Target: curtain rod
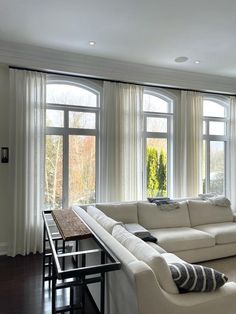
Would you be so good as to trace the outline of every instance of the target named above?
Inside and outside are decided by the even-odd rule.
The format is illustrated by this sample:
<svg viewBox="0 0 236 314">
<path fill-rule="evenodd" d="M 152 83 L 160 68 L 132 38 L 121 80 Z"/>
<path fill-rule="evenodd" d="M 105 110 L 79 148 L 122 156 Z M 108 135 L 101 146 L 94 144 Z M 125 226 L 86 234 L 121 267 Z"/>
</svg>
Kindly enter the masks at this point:
<svg viewBox="0 0 236 314">
<path fill-rule="evenodd" d="M 190 89 L 186 88 L 182 88 L 167 86 L 156 85 L 148 84 L 144 84 L 127 81 L 116 80 L 112 79 L 100 78 L 90 76 L 86 76 L 73 74 L 69 74 L 51 71 L 45 70 L 40 70 L 31 68 L 27 68 L 18 66 L 9 66 L 9 69 L 14 69 L 30 71 L 38 72 L 55 75 L 71 77 L 78 78 L 86 79 L 90 79 L 104 82 L 104 81 L 117 83 L 130 84 L 135 84 L 135 85 L 148 87 L 159 88 L 175 90 L 180 91 L 186 91 L 199 92 L 209 94 L 213 94 L 225 96 L 236 96 L 236 94 L 231 93 L 217 92 L 209 92 L 202 90 Z"/>
</svg>

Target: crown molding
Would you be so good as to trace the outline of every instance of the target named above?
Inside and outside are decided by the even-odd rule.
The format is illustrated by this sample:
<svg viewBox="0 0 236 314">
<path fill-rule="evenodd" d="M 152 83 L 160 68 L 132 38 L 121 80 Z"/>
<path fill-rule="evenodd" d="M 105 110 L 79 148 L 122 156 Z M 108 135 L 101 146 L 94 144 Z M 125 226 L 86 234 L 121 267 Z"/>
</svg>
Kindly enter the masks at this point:
<svg viewBox="0 0 236 314">
<path fill-rule="evenodd" d="M 122 81 L 145 84 L 191 89 L 213 92 L 236 93 L 236 78 L 204 74 L 200 73 L 183 71 L 126 62 L 87 55 L 80 54 L 33 46 L 16 43 L 11 43 L 0 40 L 0 63 L 15 66 L 38 69 L 38 70 L 51 71 L 58 73 L 72 74 L 77 75 Z"/>
</svg>

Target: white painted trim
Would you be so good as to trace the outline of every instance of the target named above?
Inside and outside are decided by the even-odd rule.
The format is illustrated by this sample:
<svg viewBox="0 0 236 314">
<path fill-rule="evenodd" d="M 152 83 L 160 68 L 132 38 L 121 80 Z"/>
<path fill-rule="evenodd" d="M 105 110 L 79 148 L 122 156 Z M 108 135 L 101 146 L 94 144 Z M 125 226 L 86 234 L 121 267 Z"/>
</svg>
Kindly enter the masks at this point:
<svg viewBox="0 0 236 314">
<path fill-rule="evenodd" d="M 194 89 L 206 91 L 229 93 L 236 94 L 236 78 L 204 74 L 170 69 L 132 63 L 79 54 L 51 49 L 0 41 L 0 63 L 22 67 L 27 67 L 41 70 L 45 70 L 64 73 L 81 75 L 91 77 L 104 78 L 122 81 L 127 81 L 135 83 L 143 83 L 153 85 L 176 87 L 190 89 Z"/>
<path fill-rule="evenodd" d="M 5 255 L 7 254 L 8 244 L 7 242 L 0 242 L 0 256 Z"/>
</svg>

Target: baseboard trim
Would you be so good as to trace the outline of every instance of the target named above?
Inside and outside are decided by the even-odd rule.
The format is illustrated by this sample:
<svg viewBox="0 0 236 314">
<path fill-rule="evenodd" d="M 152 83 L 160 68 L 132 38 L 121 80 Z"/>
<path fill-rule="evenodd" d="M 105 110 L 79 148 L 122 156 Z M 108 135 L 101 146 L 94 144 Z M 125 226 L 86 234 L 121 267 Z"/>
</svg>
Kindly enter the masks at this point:
<svg viewBox="0 0 236 314">
<path fill-rule="evenodd" d="M 0 242 L 0 256 L 5 255 L 7 254 L 8 244 L 7 242 Z"/>
</svg>

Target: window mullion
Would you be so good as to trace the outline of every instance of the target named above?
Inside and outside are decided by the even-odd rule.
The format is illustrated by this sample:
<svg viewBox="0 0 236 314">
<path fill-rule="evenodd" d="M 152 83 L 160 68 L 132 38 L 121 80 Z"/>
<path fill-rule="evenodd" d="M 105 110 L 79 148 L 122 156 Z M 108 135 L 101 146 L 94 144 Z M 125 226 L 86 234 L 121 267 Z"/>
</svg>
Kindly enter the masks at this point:
<svg viewBox="0 0 236 314">
<path fill-rule="evenodd" d="M 145 137 L 152 138 L 166 138 L 167 140 L 168 136 L 168 133 L 166 132 L 167 133 L 157 132 L 145 132 Z"/>
<path fill-rule="evenodd" d="M 167 170 L 166 168 L 167 174 L 167 195 L 172 196 L 173 191 L 172 188 L 171 176 L 170 169 L 172 169 L 172 165 L 174 164 L 171 164 L 172 160 L 173 159 L 169 157 L 172 156 L 171 147 L 172 149 L 173 145 L 171 145 L 171 117 L 168 117 L 167 120 L 167 156 L 170 158 L 167 158 Z"/>
<path fill-rule="evenodd" d="M 209 193 L 210 189 L 210 141 L 208 138 L 206 141 L 206 193 Z"/>
<path fill-rule="evenodd" d="M 69 125 L 68 118 L 68 111 L 66 108 L 64 111 L 64 116 L 65 130 L 63 138 L 63 162 L 63 208 L 68 208 L 69 204 L 69 142 L 68 123 Z"/>
<path fill-rule="evenodd" d="M 224 185 L 223 187 L 224 191 L 224 195 L 226 195 L 226 188 L 227 186 L 226 181 L 226 177 L 227 169 L 226 171 L 227 163 L 227 141 L 224 141 Z"/>
</svg>

